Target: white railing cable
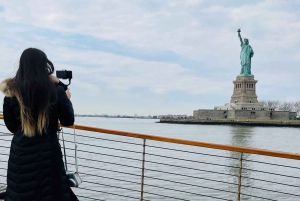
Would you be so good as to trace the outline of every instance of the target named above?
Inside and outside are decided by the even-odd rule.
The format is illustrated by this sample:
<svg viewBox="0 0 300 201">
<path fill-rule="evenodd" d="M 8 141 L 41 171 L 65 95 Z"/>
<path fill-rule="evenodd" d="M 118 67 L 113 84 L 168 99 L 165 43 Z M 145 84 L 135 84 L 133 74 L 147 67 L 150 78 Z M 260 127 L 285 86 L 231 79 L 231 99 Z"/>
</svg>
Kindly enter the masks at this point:
<svg viewBox="0 0 300 201">
<path fill-rule="evenodd" d="M 62 136 L 63 143 L 64 157 L 65 161 L 63 162 L 65 162 L 65 166 L 66 172 L 68 172 L 67 161 L 66 153 L 65 148 L 65 142 L 63 132 L 63 128 L 60 128 L 60 129 Z"/>
<path fill-rule="evenodd" d="M 77 155 L 77 150 L 78 144 L 77 146 L 76 136 L 75 125 L 73 125 L 74 134 L 74 138 L 75 150 L 75 165 L 76 171 L 78 174 L 78 170 Z"/>
</svg>

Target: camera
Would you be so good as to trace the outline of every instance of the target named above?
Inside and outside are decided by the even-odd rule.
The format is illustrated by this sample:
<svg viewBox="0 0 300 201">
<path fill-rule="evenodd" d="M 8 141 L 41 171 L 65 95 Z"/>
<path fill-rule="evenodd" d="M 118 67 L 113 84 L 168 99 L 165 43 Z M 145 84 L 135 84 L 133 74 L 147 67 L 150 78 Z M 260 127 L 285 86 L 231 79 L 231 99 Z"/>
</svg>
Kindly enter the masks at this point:
<svg viewBox="0 0 300 201">
<path fill-rule="evenodd" d="M 57 78 L 66 79 L 72 79 L 72 71 L 62 70 L 58 71 L 56 71 L 56 74 Z"/>
<path fill-rule="evenodd" d="M 65 89 L 63 90 L 67 90 L 69 85 L 71 84 L 72 75 L 72 71 L 64 70 L 59 70 L 61 71 L 56 71 L 56 77 L 62 79 L 67 79 L 69 80 L 69 84 L 67 84 L 67 85 L 63 83 L 60 80 L 58 84 L 59 85 L 61 86 Z"/>
</svg>

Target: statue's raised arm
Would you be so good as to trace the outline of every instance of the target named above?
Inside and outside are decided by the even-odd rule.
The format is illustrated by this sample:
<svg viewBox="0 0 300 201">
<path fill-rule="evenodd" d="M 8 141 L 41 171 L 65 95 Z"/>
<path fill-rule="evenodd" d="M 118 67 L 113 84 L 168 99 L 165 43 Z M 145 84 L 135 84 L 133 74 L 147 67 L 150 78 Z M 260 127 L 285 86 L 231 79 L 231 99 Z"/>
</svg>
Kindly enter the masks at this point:
<svg viewBox="0 0 300 201">
<path fill-rule="evenodd" d="M 240 28 L 237 30 L 239 39 L 240 39 L 241 45 L 243 44 L 243 40 L 242 40 L 240 32 L 241 32 L 241 28 Z"/>
</svg>

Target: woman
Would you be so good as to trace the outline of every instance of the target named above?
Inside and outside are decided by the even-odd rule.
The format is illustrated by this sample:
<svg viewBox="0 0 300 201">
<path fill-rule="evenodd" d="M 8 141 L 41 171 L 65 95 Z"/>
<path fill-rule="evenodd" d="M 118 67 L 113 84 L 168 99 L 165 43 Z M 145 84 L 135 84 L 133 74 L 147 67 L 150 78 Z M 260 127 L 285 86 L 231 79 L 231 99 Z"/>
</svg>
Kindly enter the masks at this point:
<svg viewBox="0 0 300 201">
<path fill-rule="evenodd" d="M 76 200 L 69 186 L 65 171 L 63 166 L 62 155 L 57 136 L 58 124 L 58 119 L 62 125 L 67 126 L 73 125 L 74 121 L 74 114 L 72 104 L 69 99 L 71 95 L 67 89 L 66 93 L 63 88 L 57 85 L 58 79 L 51 75 L 54 71 L 54 66 L 43 51 L 33 48 L 29 48 L 24 51 L 21 56 L 18 70 L 15 77 L 3 81 L 0 85 L 0 89 L 5 95 L 3 107 L 4 120 L 8 130 L 14 134 L 11 144 L 9 160 L 8 161 L 7 180 L 6 201 L 67 201 Z"/>
</svg>

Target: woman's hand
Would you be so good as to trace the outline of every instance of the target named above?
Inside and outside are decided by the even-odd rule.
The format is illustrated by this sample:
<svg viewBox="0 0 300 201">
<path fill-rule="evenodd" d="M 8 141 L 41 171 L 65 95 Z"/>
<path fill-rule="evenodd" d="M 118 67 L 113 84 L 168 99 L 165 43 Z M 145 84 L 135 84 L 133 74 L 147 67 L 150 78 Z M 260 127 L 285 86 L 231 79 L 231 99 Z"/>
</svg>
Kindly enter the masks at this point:
<svg viewBox="0 0 300 201">
<path fill-rule="evenodd" d="M 67 96 L 70 100 L 71 96 L 71 93 L 69 88 L 65 91 Z"/>
</svg>

